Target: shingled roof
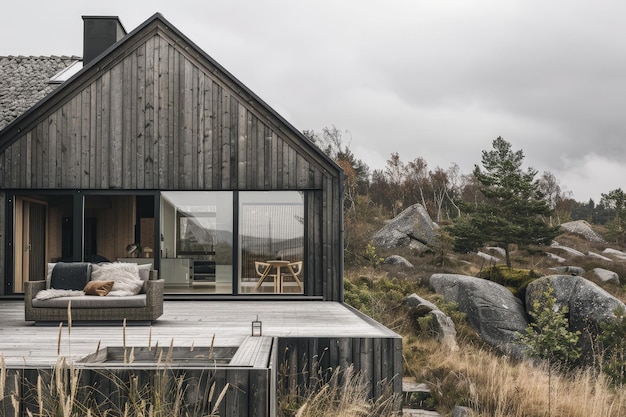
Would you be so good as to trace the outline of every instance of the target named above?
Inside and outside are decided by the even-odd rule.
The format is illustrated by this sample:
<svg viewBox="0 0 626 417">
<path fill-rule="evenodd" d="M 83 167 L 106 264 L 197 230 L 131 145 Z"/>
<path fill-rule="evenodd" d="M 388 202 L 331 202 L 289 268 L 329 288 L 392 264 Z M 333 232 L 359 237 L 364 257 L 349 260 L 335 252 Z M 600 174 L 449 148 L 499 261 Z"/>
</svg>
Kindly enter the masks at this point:
<svg viewBox="0 0 626 417">
<path fill-rule="evenodd" d="M 71 56 L 0 56 L 0 130 L 1 130 L 60 85 L 49 83 L 50 78 L 76 61 L 80 61 L 81 57 Z"/>
</svg>

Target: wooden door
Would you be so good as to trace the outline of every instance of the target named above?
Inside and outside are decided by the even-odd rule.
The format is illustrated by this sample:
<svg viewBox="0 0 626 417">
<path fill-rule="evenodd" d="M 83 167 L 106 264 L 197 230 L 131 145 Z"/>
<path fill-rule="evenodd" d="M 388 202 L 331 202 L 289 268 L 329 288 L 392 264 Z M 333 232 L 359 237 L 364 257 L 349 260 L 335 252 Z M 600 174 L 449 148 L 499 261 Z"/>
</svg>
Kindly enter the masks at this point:
<svg viewBox="0 0 626 417">
<path fill-rule="evenodd" d="M 13 292 L 18 293 L 24 292 L 23 282 L 31 280 L 37 280 L 44 279 L 46 274 L 46 229 L 47 207 L 44 203 L 20 197 L 17 197 L 15 207 L 15 254 Z"/>
</svg>

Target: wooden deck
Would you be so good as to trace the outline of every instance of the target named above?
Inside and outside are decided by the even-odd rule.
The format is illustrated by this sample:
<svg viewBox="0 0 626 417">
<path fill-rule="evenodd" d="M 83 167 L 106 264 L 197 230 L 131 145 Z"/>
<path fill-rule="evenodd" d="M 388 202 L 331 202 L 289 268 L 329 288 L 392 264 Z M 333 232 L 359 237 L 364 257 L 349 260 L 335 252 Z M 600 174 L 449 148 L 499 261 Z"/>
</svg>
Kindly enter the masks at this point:
<svg viewBox="0 0 626 417">
<path fill-rule="evenodd" d="M 151 324 L 137 325 L 129 324 L 125 331 L 120 323 L 74 323 L 69 333 L 66 326 L 60 332 L 58 325 L 38 325 L 24 321 L 24 302 L 12 300 L 0 300 L 0 351 L 8 367 L 39 367 L 54 364 L 59 354 L 75 361 L 106 347 L 135 346 L 139 347 L 156 346 L 210 346 L 214 337 L 214 347 L 240 346 L 251 335 L 251 322 L 258 318 L 262 323 L 263 336 L 287 338 L 304 338 L 319 339 L 346 338 L 361 339 L 399 337 L 383 326 L 340 303 L 319 301 L 284 301 L 278 302 L 256 301 L 165 301 L 163 316 Z"/>
<path fill-rule="evenodd" d="M 398 335 L 378 323 L 341 303 L 325 301 L 202 301 L 165 301 L 163 316 L 153 323 L 130 323 L 126 328 L 120 323 L 74 323 L 71 327 L 54 324 L 36 324 L 24 321 L 24 303 L 17 300 L 0 300 L 0 352 L 5 362 L 11 392 L 29 393 L 43 371 L 44 376 L 61 356 L 81 368 L 81 384 L 86 387 L 97 387 L 98 401 L 111 398 L 121 407 L 127 399 L 110 380 L 128 384 L 135 378 L 144 382 L 156 377 L 161 366 L 147 357 L 145 348 L 158 346 L 164 349 L 147 349 L 148 352 L 174 352 L 179 358 L 167 362 L 168 372 L 182 372 L 185 377 L 183 389 L 192 392 L 202 385 L 214 384 L 217 393 L 230 386 L 219 409 L 219 416 L 275 416 L 279 391 L 314 383 L 321 377 L 325 379 L 336 369 L 351 366 L 371 383 L 369 396 L 373 398 L 382 394 L 386 384 L 392 383 L 393 392 L 400 395 L 402 372 L 402 340 Z M 37 405 L 33 398 L 26 396 L 19 403 L 18 415 L 24 416 Z M 209 346 L 219 348 L 228 362 L 204 360 Z M 258 318 L 262 323 L 262 337 L 251 337 L 252 321 Z M 211 402 L 204 398 L 189 404 L 203 404 L 197 415 L 206 415 Z M 14 415 L 13 402 L 0 400 L 0 410 L 5 409 L 5 415 Z M 127 362 L 126 351 L 142 353 L 143 360 Z"/>
</svg>

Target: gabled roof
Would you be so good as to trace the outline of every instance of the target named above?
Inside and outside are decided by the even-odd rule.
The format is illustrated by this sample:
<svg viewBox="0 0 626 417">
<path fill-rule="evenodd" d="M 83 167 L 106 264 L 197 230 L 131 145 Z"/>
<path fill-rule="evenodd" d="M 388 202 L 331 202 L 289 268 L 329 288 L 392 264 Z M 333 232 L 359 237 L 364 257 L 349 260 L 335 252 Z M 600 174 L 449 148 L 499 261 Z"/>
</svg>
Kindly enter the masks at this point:
<svg viewBox="0 0 626 417">
<path fill-rule="evenodd" d="M 14 120 L 59 86 L 59 84 L 52 84 L 48 82 L 53 76 L 73 63 L 82 60 L 79 56 L 0 56 L 0 131 Z"/>
<path fill-rule="evenodd" d="M 342 169 L 316 145 L 311 141 L 240 81 L 176 28 L 159 13 L 155 13 L 143 23 L 86 65 L 59 88 L 53 91 L 23 113 L 18 113 L 9 124 L 0 125 L 0 152 L 2 152 L 21 135 L 26 127 L 49 108 L 80 85 L 83 80 L 89 78 L 89 74 L 97 73 L 100 69 L 100 65 L 106 65 L 107 58 L 118 50 L 133 42 L 137 38 L 149 27 L 155 24 L 161 24 L 190 46 L 190 51 L 200 56 L 216 69 L 214 71 L 230 81 L 238 93 L 248 97 L 246 101 L 255 102 L 289 131 L 298 137 L 308 152 L 314 153 L 332 167 L 333 171 L 340 173 Z"/>
</svg>

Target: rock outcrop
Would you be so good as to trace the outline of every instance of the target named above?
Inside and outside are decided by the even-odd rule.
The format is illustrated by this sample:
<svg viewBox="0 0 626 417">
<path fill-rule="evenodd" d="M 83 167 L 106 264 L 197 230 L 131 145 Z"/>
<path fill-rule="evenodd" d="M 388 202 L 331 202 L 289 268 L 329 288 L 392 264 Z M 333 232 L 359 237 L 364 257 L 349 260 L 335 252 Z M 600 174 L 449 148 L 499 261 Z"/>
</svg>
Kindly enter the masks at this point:
<svg viewBox="0 0 626 417">
<path fill-rule="evenodd" d="M 420 297 L 416 294 L 412 294 L 405 299 L 405 304 L 411 308 L 416 317 L 431 317 L 430 324 L 430 329 L 433 333 L 435 338 L 451 349 L 454 350 L 458 349 L 458 345 L 456 341 L 456 328 L 451 318 L 444 313 L 433 303 Z"/>
<path fill-rule="evenodd" d="M 406 209 L 388 223 L 373 236 L 373 244 L 377 247 L 389 249 L 399 247 L 410 247 L 421 253 L 429 250 L 428 246 L 434 244 L 437 238 L 439 226 L 431 219 L 426 210 L 421 204 L 416 204 Z"/>
<path fill-rule="evenodd" d="M 404 301 L 406 305 L 412 309 L 417 316 L 421 317 L 425 316 L 432 311 L 439 308 L 433 303 L 429 301 L 418 296 L 417 294 L 413 293 L 407 297 Z"/>
<path fill-rule="evenodd" d="M 593 271 L 598 278 L 601 282 L 616 285 L 620 285 L 619 275 L 615 272 L 606 269 L 600 268 L 594 268 Z"/>
<path fill-rule="evenodd" d="M 610 248 L 606 248 L 603 252 L 604 254 L 615 257 L 619 260 L 625 261 L 626 259 L 626 253 L 622 251 Z"/>
<path fill-rule="evenodd" d="M 407 268 L 414 268 L 414 265 L 408 261 L 408 260 L 401 256 L 397 255 L 391 255 L 384 259 L 383 264 L 401 266 Z"/>
<path fill-rule="evenodd" d="M 570 233 L 576 234 L 584 237 L 587 241 L 592 242 L 603 243 L 606 241 L 592 229 L 589 223 L 583 220 L 577 220 L 575 221 L 568 222 L 560 225 L 562 229 Z"/>
<path fill-rule="evenodd" d="M 584 257 L 586 255 L 585 254 L 575 249 L 565 246 L 561 245 L 557 242 L 555 241 L 550 245 L 552 248 L 559 249 L 566 252 L 571 255 L 576 256 Z"/>
<path fill-rule="evenodd" d="M 450 274 L 433 274 L 428 281 L 430 285 L 435 292 L 442 294 L 447 301 L 454 301 L 458 306 L 459 310 L 465 313 L 468 321 L 478 332 L 485 342 L 505 353 L 517 357 L 523 357 L 524 347 L 517 344 L 518 334 L 524 331 L 528 324 L 527 317 L 522 302 L 503 286 L 487 280 L 464 275 Z"/>
<path fill-rule="evenodd" d="M 558 266 L 560 267 L 555 267 L 549 268 L 559 274 L 566 274 L 579 276 L 583 276 L 586 272 L 584 268 L 575 266 Z"/>
<path fill-rule="evenodd" d="M 588 256 L 601 260 L 607 262 L 613 262 L 613 260 L 612 259 L 602 255 L 598 254 L 594 252 L 588 251 Z"/>
<path fill-rule="evenodd" d="M 526 291 L 526 307 L 530 310 L 536 301 L 540 303 L 545 293 L 552 287 L 557 308 L 568 307 L 569 331 L 581 331 L 579 343 L 583 351 L 582 361 L 592 361 L 593 349 L 591 340 L 595 340 L 600 330 L 600 324 L 615 317 L 614 310 L 619 307 L 626 308 L 622 302 L 594 283 L 581 277 L 568 275 L 554 275 L 540 278 L 529 284 Z"/>
<path fill-rule="evenodd" d="M 457 334 L 455 325 L 451 318 L 441 311 L 437 309 L 430 312 L 428 316 L 432 317 L 430 324 L 432 330 L 438 340 L 452 350 L 458 350 L 458 345 L 456 341 L 456 336 Z"/>
</svg>

